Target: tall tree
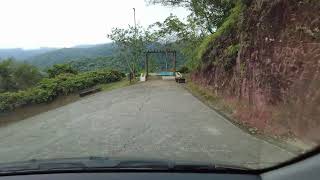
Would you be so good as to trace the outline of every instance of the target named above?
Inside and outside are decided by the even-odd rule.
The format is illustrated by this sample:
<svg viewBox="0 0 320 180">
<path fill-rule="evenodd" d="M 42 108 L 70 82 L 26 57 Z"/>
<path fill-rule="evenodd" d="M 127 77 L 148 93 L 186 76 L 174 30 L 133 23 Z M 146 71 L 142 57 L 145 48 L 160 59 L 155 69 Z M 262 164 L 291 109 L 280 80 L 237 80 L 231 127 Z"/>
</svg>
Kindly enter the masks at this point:
<svg viewBox="0 0 320 180">
<path fill-rule="evenodd" d="M 112 32 L 107 37 L 114 41 L 116 46 L 117 46 L 117 59 L 118 59 L 124 62 L 127 66 L 130 72 L 134 75 L 135 75 L 137 71 L 141 68 L 140 64 L 142 64 L 142 61 L 144 57 L 144 52 L 147 48 L 147 44 L 148 45 L 155 40 L 153 34 L 148 31 L 141 26 L 137 26 L 136 28 L 132 26 L 130 26 L 126 29 L 116 28 L 112 29 Z"/>
<path fill-rule="evenodd" d="M 29 87 L 33 86 L 39 82 L 42 78 L 42 75 L 37 67 L 26 63 L 17 63 L 16 67 L 13 73 L 13 79 L 16 85 L 16 89 L 25 89 Z"/>
<path fill-rule="evenodd" d="M 188 60 L 188 65 L 192 66 L 193 61 L 195 58 L 196 51 L 195 50 L 203 38 L 207 34 L 203 32 L 202 33 L 201 29 L 192 18 L 188 18 L 186 22 L 180 21 L 178 17 L 171 14 L 170 16 L 166 18 L 163 22 L 157 22 L 151 25 L 150 28 L 153 29 L 155 35 L 160 43 L 164 46 L 168 48 L 175 49 L 183 54 Z"/>
<path fill-rule="evenodd" d="M 22 89 L 25 89 L 34 85 L 38 82 L 39 82 L 42 77 L 42 76 L 39 70 L 35 66 L 25 63 L 17 62 L 12 59 L 8 59 L 1 62 L 0 63 L 0 92 L 10 91 L 14 91 Z"/>
<path fill-rule="evenodd" d="M 8 60 L 3 60 L 0 64 L 0 92 L 7 91 L 14 89 L 14 84 L 12 75 L 13 69 L 13 60 L 11 59 L 6 59 Z"/>
<path fill-rule="evenodd" d="M 77 74 L 78 73 L 73 67 L 72 68 L 70 64 L 56 64 L 51 67 L 47 69 L 47 72 L 50 78 L 52 78 L 60 74 L 67 73 L 73 74 Z"/>
<path fill-rule="evenodd" d="M 208 33 L 214 33 L 217 28 L 222 25 L 222 24 L 225 19 L 229 15 L 231 8 L 235 5 L 235 1 L 233 0 L 147 0 L 145 1 L 149 4 L 160 4 L 164 6 L 180 7 L 184 7 L 188 9 L 190 12 L 189 19 L 193 19 L 194 22 L 196 22 L 197 26 L 201 27 L 203 32 L 204 31 Z"/>
</svg>

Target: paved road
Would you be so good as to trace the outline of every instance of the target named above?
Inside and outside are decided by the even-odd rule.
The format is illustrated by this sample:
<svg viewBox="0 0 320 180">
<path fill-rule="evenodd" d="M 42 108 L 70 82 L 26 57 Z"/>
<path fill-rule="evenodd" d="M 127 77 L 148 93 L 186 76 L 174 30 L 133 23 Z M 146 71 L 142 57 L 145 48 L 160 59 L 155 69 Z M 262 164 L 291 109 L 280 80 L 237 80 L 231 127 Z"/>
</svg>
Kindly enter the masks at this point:
<svg viewBox="0 0 320 180">
<path fill-rule="evenodd" d="M 98 93 L 84 98 L 76 102 L 67 105 L 0 128 L 0 162 L 37 159 L 94 156 L 101 156 L 152 159 L 182 160 L 226 162 L 227 164 L 244 165 L 251 167 L 268 166 L 291 157 L 291 154 L 275 146 L 251 136 L 233 125 L 193 96 L 182 87 L 171 81 L 163 81 L 159 80 L 139 84 L 116 90 Z"/>
</svg>

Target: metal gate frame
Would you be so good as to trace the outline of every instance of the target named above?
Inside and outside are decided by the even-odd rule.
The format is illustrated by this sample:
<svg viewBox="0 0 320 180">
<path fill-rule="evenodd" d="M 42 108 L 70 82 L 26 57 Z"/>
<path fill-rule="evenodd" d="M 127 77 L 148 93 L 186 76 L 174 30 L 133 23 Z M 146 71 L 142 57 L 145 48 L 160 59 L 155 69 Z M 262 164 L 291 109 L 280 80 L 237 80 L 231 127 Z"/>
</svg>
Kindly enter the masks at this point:
<svg viewBox="0 0 320 180">
<path fill-rule="evenodd" d="M 149 66 L 149 56 L 147 55 L 152 54 L 168 54 L 168 53 L 173 55 L 173 71 L 176 72 L 176 51 L 174 50 L 149 50 L 145 52 L 146 57 L 145 58 L 145 68 L 146 78 L 148 77 L 149 69 L 148 64 Z"/>
</svg>

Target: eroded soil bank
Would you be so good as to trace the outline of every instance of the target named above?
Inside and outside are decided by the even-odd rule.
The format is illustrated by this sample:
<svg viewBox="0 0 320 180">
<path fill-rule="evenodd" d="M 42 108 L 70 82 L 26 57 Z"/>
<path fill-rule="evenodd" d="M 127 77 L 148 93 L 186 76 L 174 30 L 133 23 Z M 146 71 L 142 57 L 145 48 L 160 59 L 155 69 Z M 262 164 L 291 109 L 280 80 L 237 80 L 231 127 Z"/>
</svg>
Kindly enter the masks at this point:
<svg viewBox="0 0 320 180">
<path fill-rule="evenodd" d="M 240 122 L 257 129 L 262 132 L 268 134 L 291 137 L 297 137 L 305 141 L 320 142 L 319 136 L 320 128 L 320 24 L 320 3 L 316 0 L 302 0 L 298 1 L 284 0 L 271 1 L 267 0 L 246 1 L 244 10 L 237 18 L 237 23 L 215 39 L 202 57 L 201 64 L 196 71 L 191 75 L 192 81 L 209 90 L 218 97 L 222 97 L 233 109 L 232 115 Z M 230 51 L 236 47 L 237 53 Z"/>
</svg>

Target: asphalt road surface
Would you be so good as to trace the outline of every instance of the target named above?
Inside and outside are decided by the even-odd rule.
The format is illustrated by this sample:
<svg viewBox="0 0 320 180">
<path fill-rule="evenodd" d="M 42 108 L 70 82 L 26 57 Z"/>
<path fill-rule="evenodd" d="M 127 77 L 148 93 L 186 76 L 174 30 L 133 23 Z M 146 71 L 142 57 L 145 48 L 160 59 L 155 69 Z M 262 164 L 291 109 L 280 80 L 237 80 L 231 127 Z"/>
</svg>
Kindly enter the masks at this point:
<svg viewBox="0 0 320 180">
<path fill-rule="evenodd" d="M 74 157 L 100 156 L 109 157 L 118 157 L 132 159 L 149 159 L 183 161 L 194 161 L 215 162 L 252 167 L 260 167 L 272 165 L 292 157 L 292 154 L 276 146 L 247 134 L 201 102 L 181 86 L 172 81 L 155 80 L 107 92 L 102 92 L 88 96 L 78 101 L 6 126 L 0 127 L 0 162 L 23 161 L 33 159 L 48 159 Z"/>
</svg>

